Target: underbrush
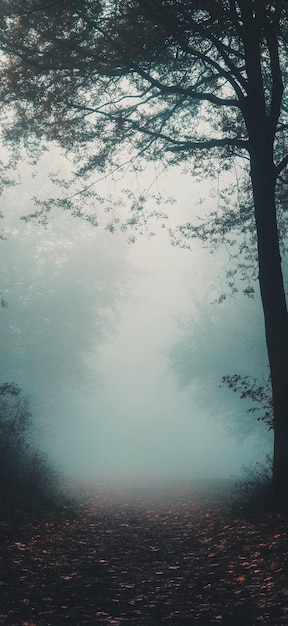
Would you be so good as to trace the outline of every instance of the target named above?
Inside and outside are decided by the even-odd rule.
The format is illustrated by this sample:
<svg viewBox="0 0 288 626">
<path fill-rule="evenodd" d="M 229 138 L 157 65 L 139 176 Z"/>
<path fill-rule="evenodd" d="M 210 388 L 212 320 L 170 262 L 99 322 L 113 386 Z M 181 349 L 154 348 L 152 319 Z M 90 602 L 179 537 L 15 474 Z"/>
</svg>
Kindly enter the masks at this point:
<svg viewBox="0 0 288 626">
<path fill-rule="evenodd" d="M 1 383 L 0 388 L 0 512 L 4 515 L 19 511 L 38 514 L 61 505 L 62 496 L 60 486 L 60 474 L 51 464 L 45 454 L 41 452 L 33 441 L 33 423 L 28 399 L 22 393 L 18 386 L 13 383 Z"/>
<path fill-rule="evenodd" d="M 267 454 L 265 460 L 266 461 L 258 462 L 253 466 L 243 466 L 243 477 L 236 481 L 233 502 L 233 508 L 240 508 L 246 513 L 254 515 L 258 513 L 268 512 L 273 509 L 272 488 L 272 458 Z"/>
</svg>

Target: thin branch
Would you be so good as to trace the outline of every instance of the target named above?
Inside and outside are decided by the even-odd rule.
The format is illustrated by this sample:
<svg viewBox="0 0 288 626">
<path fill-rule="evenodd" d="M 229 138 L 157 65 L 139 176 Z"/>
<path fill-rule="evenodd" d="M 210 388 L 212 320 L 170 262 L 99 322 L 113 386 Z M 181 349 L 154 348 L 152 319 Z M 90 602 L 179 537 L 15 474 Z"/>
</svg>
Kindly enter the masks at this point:
<svg viewBox="0 0 288 626">
<path fill-rule="evenodd" d="M 229 138 L 230 137 L 225 137 L 221 139 L 212 139 L 201 141 L 173 141 L 177 145 L 167 148 L 167 150 L 175 152 L 182 151 L 200 149 L 210 149 L 216 147 L 224 147 L 229 146 L 244 149 L 247 151 L 249 150 L 249 141 L 245 140 Z"/>
<path fill-rule="evenodd" d="M 276 175 L 277 176 L 285 169 L 288 164 L 288 153 L 279 163 L 276 167 L 275 169 Z"/>
</svg>

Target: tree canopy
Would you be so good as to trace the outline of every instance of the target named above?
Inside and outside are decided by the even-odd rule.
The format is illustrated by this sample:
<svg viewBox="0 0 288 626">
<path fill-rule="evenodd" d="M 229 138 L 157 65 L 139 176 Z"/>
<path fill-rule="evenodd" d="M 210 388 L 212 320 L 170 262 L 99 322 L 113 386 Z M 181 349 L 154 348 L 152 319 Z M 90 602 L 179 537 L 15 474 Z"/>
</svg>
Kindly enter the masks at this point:
<svg viewBox="0 0 288 626">
<path fill-rule="evenodd" d="M 287 144 L 286 137 L 288 102 L 284 88 L 287 81 L 287 8 L 285 2 L 224 1 L 206 2 L 133 1 L 109 2 L 73 1 L 43 2 L 34 0 L 26 3 L 8 2 L 2 8 L 1 48 L 6 55 L 1 78 L 2 100 L 11 112 L 10 123 L 4 106 L 4 141 L 14 146 L 17 139 L 32 151 L 48 139 L 60 143 L 64 151 L 74 158 L 78 184 L 92 175 L 116 171 L 129 162 L 141 169 L 140 160 L 160 160 L 165 165 L 185 162 L 194 175 L 212 176 L 237 164 L 237 202 L 231 202 L 231 183 L 220 208 L 199 223 L 185 223 L 173 237 L 173 241 L 188 246 L 194 236 L 214 244 L 235 242 L 235 231 L 242 236 L 237 241 L 237 253 L 242 253 L 239 267 L 245 280 L 244 293 L 253 296 L 254 286 L 249 279 L 256 252 L 253 197 L 248 178 L 255 114 L 262 125 L 261 140 L 273 141 L 273 159 L 278 180 L 277 195 L 279 232 L 284 245 L 286 233 Z M 80 212 L 80 199 L 67 192 L 63 206 Z M 143 204 L 140 200 L 129 224 L 135 226 L 143 211 Z M 37 208 L 36 214 L 43 215 L 50 209 L 48 203 Z M 228 282 L 233 283 L 230 267 Z"/>
<path fill-rule="evenodd" d="M 204 153 L 207 166 L 216 167 L 211 156 L 221 154 L 221 168 L 229 166 L 232 157 L 250 152 L 254 107 L 263 124 L 269 119 L 270 136 L 261 139 L 267 141 L 276 135 L 274 145 L 276 170 L 279 175 L 288 163 L 284 132 L 287 120 L 287 102 L 282 96 L 288 70 L 286 45 L 288 12 L 285 1 L 278 0 L 273 2 L 216 0 L 212 2 L 157 0 L 105 2 L 86 0 L 82 2 L 62 0 L 43 3 L 39 0 L 24 3 L 10 2 L 3 3 L 1 14 L 1 49 L 7 56 L 2 66 L 1 97 L 18 117 L 5 130 L 7 139 L 25 135 L 55 139 L 67 150 L 77 148 L 82 164 L 79 174 L 93 169 L 119 165 L 119 145 L 122 153 L 128 147 L 130 157 L 145 153 L 145 158 L 161 158 L 174 163 L 194 155 L 194 166 L 202 169 Z"/>
<path fill-rule="evenodd" d="M 62 141 L 65 149 L 80 144 L 93 144 L 93 154 L 89 158 L 85 168 L 100 166 L 113 158 L 125 138 L 131 154 L 131 146 L 136 153 L 145 149 L 146 156 L 176 160 L 196 151 L 221 149 L 221 155 L 229 161 L 232 156 L 250 150 L 249 131 L 253 118 L 252 104 L 263 119 L 269 118 L 271 136 L 277 128 L 277 174 L 288 164 L 283 139 L 283 125 L 288 111 L 282 98 L 287 70 L 287 7 L 285 2 L 236 1 L 192 2 L 157 0 L 109 2 L 75 1 L 42 2 L 34 0 L 26 3 L 4 2 L 1 19 L 1 48 L 9 56 L 3 68 L 2 94 L 18 115 L 19 130 L 38 133 Z M 254 62 L 250 56 L 255 51 Z"/>
</svg>

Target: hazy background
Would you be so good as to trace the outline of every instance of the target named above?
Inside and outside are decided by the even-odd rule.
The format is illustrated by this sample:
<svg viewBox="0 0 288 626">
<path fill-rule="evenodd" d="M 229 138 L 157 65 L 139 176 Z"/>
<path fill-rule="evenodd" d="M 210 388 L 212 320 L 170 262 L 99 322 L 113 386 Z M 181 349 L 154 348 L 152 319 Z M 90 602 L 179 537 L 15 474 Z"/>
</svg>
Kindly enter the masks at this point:
<svg viewBox="0 0 288 626">
<path fill-rule="evenodd" d="M 120 232 L 110 233 L 58 210 L 52 212 L 46 227 L 18 219 L 33 210 L 32 195 L 48 198 L 55 190 L 47 174 L 51 166 L 69 169 L 56 152 L 47 154 L 36 169 L 25 162 L 21 167 L 21 179 L 16 187 L 7 190 L 2 200 L 3 219 L 0 224 L 8 239 L 0 242 L 2 295 L 8 303 L 8 308 L 1 309 L 1 381 L 15 381 L 31 396 L 35 426 L 35 436 L 54 462 L 68 477 L 100 481 L 133 482 L 233 477 L 240 474 L 242 466 L 261 460 L 271 449 L 271 438 L 254 416 L 246 412 L 247 406 L 230 391 L 219 387 L 222 375 L 237 373 L 263 377 L 268 376 L 262 315 L 257 292 L 254 301 L 238 295 L 218 305 L 215 300 L 223 290 L 223 277 L 228 258 L 224 250 L 211 255 L 199 241 L 194 242 L 192 251 L 172 247 L 160 220 L 151 225 L 157 234 L 150 238 L 138 234 L 133 245 L 127 244 L 127 236 Z M 211 210 L 218 200 L 210 195 L 210 182 L 197 184 L 174 168 L 155 182 L 157 193 L 174 196 L 178 202 L 168 210 L 171 226 Z M 117 197 L 125 183 L 107 180 L 99 184 L 100 190 L 112 192 Z M 154 178 L 149 170 L 140 182 L 145 190 Z M 102 208 L 95 199 L 95 209 L 100 215 Z M 118 214 L 125 213 L 125 202 Z M 204 201 L 197 205 L 200 195 Z"/>
</svg>

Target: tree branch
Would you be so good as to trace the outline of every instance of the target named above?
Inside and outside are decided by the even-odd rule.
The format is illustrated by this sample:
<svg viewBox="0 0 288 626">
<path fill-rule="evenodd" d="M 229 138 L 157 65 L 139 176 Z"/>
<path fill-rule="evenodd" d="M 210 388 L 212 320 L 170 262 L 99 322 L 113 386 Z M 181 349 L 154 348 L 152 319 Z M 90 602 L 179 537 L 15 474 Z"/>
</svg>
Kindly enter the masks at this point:
<svg viewBox="0 0 288 626">
<path fill-rule="evenodd" d="M 207 149 L 215 147 L 222 147 L 229 146 L 246 150 L 247 152 L 249 149 L 249 141 L 247 140 L 227 137 L 220 139 L 211 139 L 195 141 L 186 140 L 184 141 L 177 140 L 161 132 L 161 130 L 167 121 L 171 116 L 171 114 L 162 121 L 158 130 L 152 130 L 139 124 L 135 121 L 128 118 L 123 117 L 123 113 L 117 116 L 103 110 L 90 107 L 83 105 L 79 105 L 71 103 L 72 108 L 79 110 L 85 111 L 89 114 L 93 113 L 102 115 L 112 120 L 117 121 L 122 125 L 126 125 L 140 133 L 149 136 L 154 140 L 160 139 L 171 145 L 165 149 L 172 152 L 185 151 L 199 149 Z M 175 104 L 174 109 L 177 108 Z"/>
<path fill-rule="evenodd" d="M 247 151 L 249 150 L 249 141 L 247 140 L 235 139 L 227 137 L 220 139 L 212 139 L 201 141 L 178 141 L 174 140 L 175 145 L 167 149 L 174 152 L 190 150 L 201 149 L 210 149 L 216 147 L 224 147 L 228 146 L 241 148 Z"/>
<path fill-rule="evenodd" d="M 152 85 L 164 93 L 171 93 L 176 94 L 183 95 L 192 99 L 199 100 L 208 101 L 216 105 L 225 106 L 230 106 L 240 108 L 240 104 L 237 99 L 221 98 L 213 94 L 203 92 L 203 93 L 195 91 L 193 88 L 186 88 L 176 85 L 166 85 L 151 76 L 149 73 L 137 66 L 135 66 L 134 69 L 136 73 L 146 80 Z"/>
<path fill-rule="evenodd" d="M 285 169 L 288 164 L 288 153 L 279 163 L 276 167 L 275 169 L 276 173 L 277 178 L 281 172 Z"/>
<path fill-rule="evenodd" d="M 225 78 L 233 88 L 240 102 L 244 97 L 241 87 L 241 85 L 245 92 L 247 91 L 247 83 L 236 65 L 232 62 L 227 53 L 225 43 L 220 49 L 220 45 L 216 38 L 211 33 L 211 29 L 205 28 L 203 27 L 192 18 L 189 19 L 189 25 L 194 28 L 194 32 L 200 34 L 204 40 L 210 41 L 231 71 L 232 72 L 227 71 L 212 58 L 187 44 L 183 37 L 177 28 L 177 24 L 174 19 L 169 19 L 166 14 L 157 15 L 157 11 L 155 7 L 155 3 L 148 1 L 147 5 L 149 9 L 149 14 L 154 13 L 155 18 L 162 22 L 169 33 L 181 47 L 183 51 L 189 54 L 194 58 L 202 60 L 203 63 L 217 70 L 221 76 Z M 174 27 L 170 27 L 172 23 Z M 232 73 L 235 77 L 234 80 Z"/>
<path fill-rule="evenodd" d="M 209 39 L 216 49 L 220 55 L 231 72 L 232 76 L 228 73 L 230 77 L 230 82 L 233 86 L 238 96 L 238 97 L 243 96 L 241 89 L 239 89 L 239 85 L 241 86 L 246 93 L 247 91 L 247 81 L 242 75 L 238 68 L 228 55 L 227 50 L 227 46 L 217 39 L 211 32 L 207 35 Z M 200 33 L 202 29 L 202 34 L 207 36 L 204 29 L 199 28 Z M 236 79 L 235 81 L 232 77 L 233 74 Z M 227 76 L 227 73 L 224 69 L 225 73 Z M 239 84 L 237 84 L 237 80 Z"/>
</svg>

